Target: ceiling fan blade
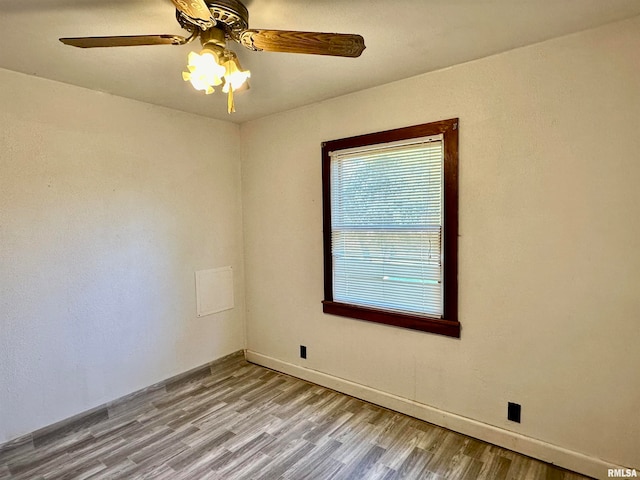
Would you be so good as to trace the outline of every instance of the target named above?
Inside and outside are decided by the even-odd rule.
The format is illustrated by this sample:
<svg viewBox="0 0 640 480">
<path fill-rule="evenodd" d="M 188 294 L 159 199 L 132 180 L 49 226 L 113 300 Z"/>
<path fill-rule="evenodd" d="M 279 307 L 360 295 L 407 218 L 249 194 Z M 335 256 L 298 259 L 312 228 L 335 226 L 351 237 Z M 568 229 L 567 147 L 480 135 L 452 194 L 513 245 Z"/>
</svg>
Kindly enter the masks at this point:
<svg viewBox="0 0 640 480">
<path fill-rule="evenodd" d="M 272 30 L 258 30 L 253 29 L 240 32 L 240 43 L 249 49 L 276 52 L 310 54 L 349 57 L 359 57 L 365 48 L 363 36 L 353 34 L 349 34 Z"/>
<path fill-rule="evenodd" d="M 197 19 L 208 21 L 211 19 L 211 13 L 204 0 L 171 0 L 177 9 L 186 15 L 192 18 Z"/>
<path fill-rule="evenodd" d="M 58 40 L 67 45 L 82 48 L 111 47 L 133 46 L 156 45 L 182 45 L 186 43 L 187 39 L 179 35 L 164 34 L 160 35 L 144 35 L 122 36 L 79 37 L 67 38 L 61 38 Z"/>
</svg>

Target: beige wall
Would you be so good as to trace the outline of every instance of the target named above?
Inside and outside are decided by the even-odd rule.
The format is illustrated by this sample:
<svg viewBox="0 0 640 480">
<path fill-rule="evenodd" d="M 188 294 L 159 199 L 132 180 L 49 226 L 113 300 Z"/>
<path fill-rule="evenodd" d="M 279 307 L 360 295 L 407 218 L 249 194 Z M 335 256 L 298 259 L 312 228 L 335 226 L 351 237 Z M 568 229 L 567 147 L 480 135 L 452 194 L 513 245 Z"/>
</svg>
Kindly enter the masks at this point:
<svg viewBox="0 0 640 480">
<path fill-rule="evenodd" d="M 640 467 L 640 254 L 640 134 L 640 17 L 594 30 L 524 48 L 244 124 L 242 173 L 249 352 L 274 364 L 301 367 L 404 398 L 577 453 L 626 466 Z M 463 334 L 460 340 L 322 314 L 321 303 L 323 293 L 320 145 L 322 141 L 454 117 L 460 117 L 460 318 Z M 522 403 L 522 424 L 506 421 L 507 401 Z M 297 358 L 300 343 L 308 347 L 308 360 Z"/>
<path fill-rule="evenodd" d="M 0 443 L 91 408 L 244 347 L 244 308 L 239 149 L 239 126 L 211 120 L 0 69 Z M 194 271 L 228 265 L 234 267 L 236 309 L 197 319 Z"/>
</svg>

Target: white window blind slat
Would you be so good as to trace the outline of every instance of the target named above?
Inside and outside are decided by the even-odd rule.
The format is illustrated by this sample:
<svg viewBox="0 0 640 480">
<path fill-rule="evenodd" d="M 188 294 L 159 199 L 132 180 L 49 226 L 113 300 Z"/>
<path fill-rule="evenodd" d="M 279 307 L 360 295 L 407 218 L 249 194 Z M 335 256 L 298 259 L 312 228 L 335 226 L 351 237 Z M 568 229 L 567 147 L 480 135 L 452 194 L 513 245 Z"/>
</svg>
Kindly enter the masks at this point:
<svg viewBox="0 0 640 480">
<path fill-rule="evenodd" d="M 442 201 L 443 179 L 443 136 L 432 137 L 360 149 L 331 152 L 331 246 L 333 265 L 333 301 L 442 318 L 443 313 L 442 264 Z"/>
</svg>

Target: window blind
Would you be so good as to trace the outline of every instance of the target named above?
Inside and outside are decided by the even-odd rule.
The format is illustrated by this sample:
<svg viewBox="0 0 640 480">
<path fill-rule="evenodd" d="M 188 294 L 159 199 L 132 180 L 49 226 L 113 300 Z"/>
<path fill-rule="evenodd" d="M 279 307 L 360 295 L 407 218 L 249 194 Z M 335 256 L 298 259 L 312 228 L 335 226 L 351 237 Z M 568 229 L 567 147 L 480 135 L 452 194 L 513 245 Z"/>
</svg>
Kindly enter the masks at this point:
<svg viewBox="0 0 640 480">
<path fill-rule="evenodd" d="M 364 148 L 331 152 L 331 218 L 332 228 L 331 247 L 333 267 L 333 301 L 437 317 L 443 316 L 442 273 L 442 202 L 443 180 L 443 141 L 442 135 Z"/>
</svg>

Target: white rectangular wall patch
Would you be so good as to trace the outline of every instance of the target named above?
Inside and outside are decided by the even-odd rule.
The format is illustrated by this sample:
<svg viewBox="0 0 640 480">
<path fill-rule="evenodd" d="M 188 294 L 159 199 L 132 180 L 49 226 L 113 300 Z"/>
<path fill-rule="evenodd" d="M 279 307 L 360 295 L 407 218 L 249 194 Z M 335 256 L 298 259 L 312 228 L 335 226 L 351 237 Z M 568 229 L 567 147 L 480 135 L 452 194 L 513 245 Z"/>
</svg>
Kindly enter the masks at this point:
<svg viewBox="0 0 640 480">
<path fill-rule="evenodd" d="M 197 317 L 201 317 L 234 308 L 233 281 L 233 272 L 231 266 L 214 269 L 195 271 L 196 283 Z"/>
</svg>

